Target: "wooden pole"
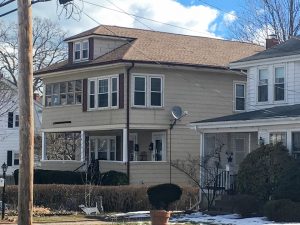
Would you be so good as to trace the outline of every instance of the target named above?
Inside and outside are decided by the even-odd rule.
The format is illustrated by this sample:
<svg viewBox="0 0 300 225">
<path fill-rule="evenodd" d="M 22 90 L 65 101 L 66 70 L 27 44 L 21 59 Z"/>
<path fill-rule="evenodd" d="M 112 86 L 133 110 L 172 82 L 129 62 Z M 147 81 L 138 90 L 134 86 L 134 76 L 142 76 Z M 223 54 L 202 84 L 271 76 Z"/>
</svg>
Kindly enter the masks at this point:
<svg viewBox="0 0 300 225">
<path fill-rule="evenodd" d="M 18 225 L 32 225 L 33 193 L 33 162 L 34 134 L 33 109 L 33 66 L 32 43 L 32 23 L 31 0 L 18 0 L 18 21 L 19 25 L 18 36 L 19 37 L 18 44 L 19 71 L 18 80 L 19 108 L 20 123 L 19 126 L 19 139 L 20 161 L 18 196 Z"/>
</svg>

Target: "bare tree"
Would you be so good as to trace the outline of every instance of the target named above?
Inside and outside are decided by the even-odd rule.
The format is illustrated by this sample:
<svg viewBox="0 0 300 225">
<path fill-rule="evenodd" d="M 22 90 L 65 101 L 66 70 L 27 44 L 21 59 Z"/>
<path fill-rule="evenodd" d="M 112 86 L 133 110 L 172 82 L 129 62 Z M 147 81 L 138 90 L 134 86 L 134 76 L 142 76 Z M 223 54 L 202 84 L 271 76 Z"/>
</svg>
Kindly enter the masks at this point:
<svg viewBox="0 0 300 225">
<path fill-rule="evenodd" d="M 0 117 L 4 116 L 5 115 L 9 112 L 13 112 L 16 110 L 17 106 L 16 98 L 17 94 L 17 92 L 15 88 L 14 89 L 14 84 L 10 84 L 8 80 L 5 80 L 5 78 L 0 78 Z"/>
<path fill-rule="evenodd" d="M 61 29 L 57 23 L 55 23 L 48 19 L 34 18 L 33 23 L 33 66 L 34 70 L 38 70 L 51 65 L 55 63 L 67 59 L 67 53 L 66 46 L 63 41 L 66 37 L 66 32 Z M 10 24 L 6 23 L 2 23 L 0 26 L 0 71 L 10 80 L 17 86 L 18 62 L 18 29 L 17 24 L 14 23 Z M 40 90 L 41 86 L 40 79 L 36 78 L 34 80 L 34 90 Z"/>
<path fill-rule="evenodd" d="M 235 21 L 230 27 L 232 38 L 240 40 L 258 43 L 262 43 L 270 34 L 276 34 L 280 42 L 288 40 L 292 36 L 297 36 L 300 32 L 300 0 L 246 0 L 244 4 L 237 13 Z"/>
</svg>

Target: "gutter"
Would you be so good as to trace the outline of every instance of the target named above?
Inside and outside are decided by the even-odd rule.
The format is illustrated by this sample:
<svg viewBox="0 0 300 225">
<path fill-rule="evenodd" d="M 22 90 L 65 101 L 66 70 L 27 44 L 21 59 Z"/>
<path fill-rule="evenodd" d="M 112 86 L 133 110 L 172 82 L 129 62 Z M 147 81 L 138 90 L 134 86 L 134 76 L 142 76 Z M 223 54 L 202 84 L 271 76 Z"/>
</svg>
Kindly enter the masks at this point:
<svg viewBox="0 0 300 225">
<path fill-rule="evenodd" d="M 131 66 L 128 67 L 126 72 L 127 76 L 127 91 L 126 89 L 127 94 L 127 98 L 126 115 L 126 119 L 127 139 L 127 170 L 128 182 L 130 185 L 130 156 L 129 147 L 129 143 L 130 131 L 129 133 L 130 125 L 130 90 L 130 72 L 134 67 L 134 62 L 131 62 Z"/>
</svg>

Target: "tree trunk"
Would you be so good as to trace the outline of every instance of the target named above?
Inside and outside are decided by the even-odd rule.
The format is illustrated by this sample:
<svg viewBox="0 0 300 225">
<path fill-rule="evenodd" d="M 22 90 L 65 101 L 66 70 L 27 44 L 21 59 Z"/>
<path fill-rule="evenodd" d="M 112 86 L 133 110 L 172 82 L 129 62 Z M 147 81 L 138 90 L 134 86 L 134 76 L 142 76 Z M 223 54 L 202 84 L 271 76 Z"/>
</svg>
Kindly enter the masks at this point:
<svg viewBox="0 0 300 225">
<path fill-rule="evenodd" d="M 34 132 L 33 109 L 33 73 L 32 42 L 32 25 L 31 0 L 18 0 L 19 42 L 18 50 L 19 54 L 19 70 L 18 83 L 19 105 L 19 114 L 20 118 L 19 133 L 20 166 L 19 175 L 18 198 L 18 225 L 32 225 L 33 193 L 33 163 L 34 141 Z"/>
</svg>

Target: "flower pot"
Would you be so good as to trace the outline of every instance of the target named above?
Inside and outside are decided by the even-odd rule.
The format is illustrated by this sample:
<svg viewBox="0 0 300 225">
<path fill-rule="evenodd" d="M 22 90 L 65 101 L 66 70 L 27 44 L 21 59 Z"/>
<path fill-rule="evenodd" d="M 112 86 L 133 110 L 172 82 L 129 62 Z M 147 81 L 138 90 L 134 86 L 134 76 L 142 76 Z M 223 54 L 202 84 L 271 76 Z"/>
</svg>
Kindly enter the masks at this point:
<svg viewBox="0 0 300 225">
<path fill-rule="evenodd" d="M 167 225 L 170 217 L 171 213 L 170 211 L 160 210 L 151 210 L 150 213 L 152 225 Z"/>
</svg>

